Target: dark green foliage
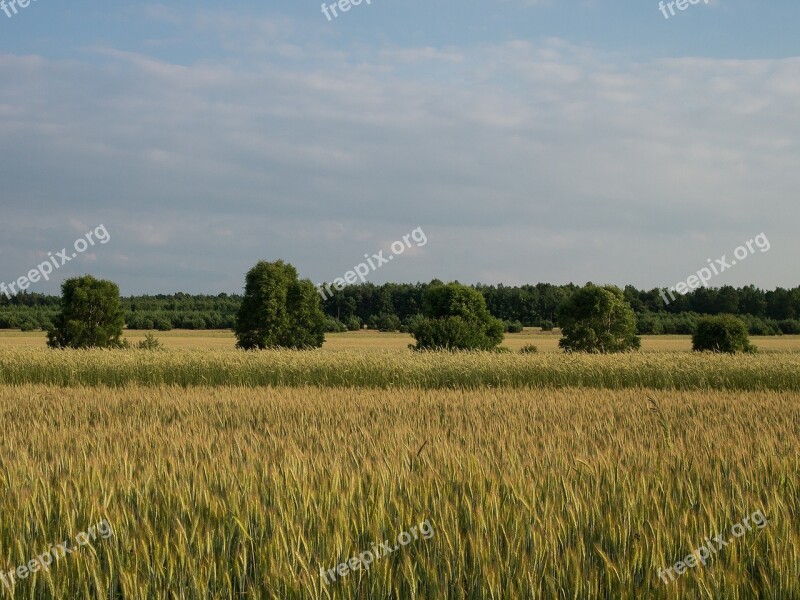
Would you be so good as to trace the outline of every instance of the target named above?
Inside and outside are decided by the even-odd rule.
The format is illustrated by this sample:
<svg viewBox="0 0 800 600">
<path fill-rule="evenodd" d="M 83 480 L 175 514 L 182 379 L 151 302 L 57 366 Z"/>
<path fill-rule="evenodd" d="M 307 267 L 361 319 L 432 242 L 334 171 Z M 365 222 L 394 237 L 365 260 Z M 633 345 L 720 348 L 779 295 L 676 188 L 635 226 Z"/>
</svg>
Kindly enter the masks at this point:
<svg viewBox="0 0 800 600">
<path fill-rule="evenodd" d="M 506 320 L 504 323 L 504 331 L 507 333 L 521 333 L 523 330 L 523 324 L 518 320 L 510 321 L 512 320 Z"/>
<path fill-rule="evenodd" d="M 346 320 L 345 324 L 348 331 L 357 331 L 362 329 L 362 324 L 360 319 L 356 316 L 352 316 Z"/>
<path fill-rule="evenodd" d="M 637 314 L 638 334 L 692 334 L 702 313 L 709 314 L 733 313 L 745 317 L 751 335 L 794 330 L 791 323 L 800 319 L 800 287 L 789 289 L 779 288 L 766 292 L 751 285 L 740 288 L 698 288 L 666 304 L 656 289 L 645 291 L 626 285 L 624 296 Z M 229 329 L 233 327 L 243 297 L 234 294 L 194 295 L 175 293 L 122 298 L 126 324 L 132 329 L 157 329 L 192 328 Z M 385 314 L 397 316 L 408 331 L 408 320 L 422 311 L 424 290 L 436 284 L 436 279 L 430 283 L 400 284 L 389 283 L 378 286 L 371 283 L 347 286 L 325 302 L 323 308 L 325 314 L 348 324 L 355 317 L 364 323 Z M 572 284 L 560 286 L 540 284 L 515 287 L 478 285 L 474 286 L 483 296 L 492 315 L 505 321 L 519 321 L 526 327 L 541 327 L 547 332 L 556 323 L 559 304 L 578 288 Z M 49 329 L 60 307 L 60 297 L 24 292 L 9 298 L 0 293 L 0 328 Z M 751 321 L 746 315 L 759 319 Z"/>
<path fill-rule="evenodd" d="M 740 319 L 732 315 L 717 315 L 719 316 L 703 317 L 698 323 L 697 328 L 692 338 L 692 346 L 694 351 L 705 351 L 731 353 L 743 352 L 748 353 L 755 352 L 755 347 L 749 342 L 746 324 Z"/>
<path fill-rule="evenodd" d="M 296 269 L 291 265 L 280 260 L 273 263 L 260 261 L 246 275 L 245 293 L 236 320 L 234 331 L 238 340 L 237 347 L 249 350 L 254 349 L 279 348 L 308 349 L 321 347 L 324 341 L 325 316 L 320 307 L 320 297 L 314 285 L 308 280 L 299 280 Z"/>
<path fill-rule="evenodd" d="M 610 353 L 637 350 L 642 342 L 636 335 L 636 318 L 633 310 L 620 289 L 614 286 L 599 287 L 589 284 L 577 291 L 564 302 L 559 311 L 559 320 L 563 336 L 558 345 L 568 352 Z"/>
<path fill-rule="evenodd" d="M 88 275 L 66 280 L 62 285 L 61 312 L 55 317 L 53 327 L 48 330 L 48 346 L 52 348 L 117 348 L 122 346 L 121 336 L 124 325 L 124 314 L 121 306 L 118 287 L 114 282 L 100 280 Z"/>
<path fill-rule="evenodd" d="M 529 344 L 522 347 L 519 352 L 522 354 L 528 354 L 537 353 L 538 351 L 538 347 L 532 344 Z"/>
<path fill-rule="evenodd" d="M 800 320 L 792 319 L 786 319 L 779 322 L 779 327 L 782 333 L 788 335 L 800 335 Z"/>
<path fill-rule="evenodd" d="M 324 324 L 325 322 L 325 333 L 341 333 L 347 331 L 347 327 L 340 321 L 334 318 L 330 317 L 325 317 Z"/>
<path fill-rule="evenodd" d="M 369 329 L 374 329 L 383 332 L 396 332 L 401 330 L 402 324 L 400 320 L 395 314 L 384 313 L 376 317 L 375 316 L 371 317 L 368 323 Z"/>
<path fill-rule="evenodd" d="M 417 342 L 415 349 L 420 350 L 492 350 L 503 340 L 503 322 L 491 316 L 486 306 L 483 296 L 475 289 L 456 283 L 429 287 L 423 298 L 424 310 L 424 318 L 417 321 L 412 332 Z"/>
</svg>

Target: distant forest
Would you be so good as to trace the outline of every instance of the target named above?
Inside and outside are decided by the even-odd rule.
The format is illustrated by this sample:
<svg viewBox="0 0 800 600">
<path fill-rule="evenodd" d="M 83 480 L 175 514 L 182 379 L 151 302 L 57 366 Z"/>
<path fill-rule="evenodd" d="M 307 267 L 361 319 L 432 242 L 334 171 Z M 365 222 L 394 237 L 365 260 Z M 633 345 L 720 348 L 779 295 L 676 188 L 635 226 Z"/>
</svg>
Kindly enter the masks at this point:
<svg viewBox="0 0 800 600">
<path fill-rule="evenodd" d="M 800 334 L 800 288 L 764 291 L 752 286 L 741 287 L 699 288 L 666 304 L 657 288 L 646 292 L 627 285 L 623 292 L 637 314 L 638 334 L 690 334 L 699 315 L 728 313 L 738 315 L 747 323 L 752 335 Z M 422 312 L 422 294 L 428 286 L 442 282 L 435 280 L 430 283 L 406 284 L 389 283 L 381 285 L 367 284 L 347 286 L 322 304 L 328 318 L 328 331 L 356 330 L 364 327 L 386 331 L 403 331 Z M 123 298 L 126 325 L 131 329 L 231 329 L 241 300 L 241 295 L 195 295 L 177 293 L 169 295 L 137 296 Z M 523 326 L 550 329 L 557 326 L 558 305 L 580 286 L 540 284 L 515 287 L 487 285 L 472 286 L 482 293 L 492 314 L 505 321 L 507 331 L 519 331 Z M 38 330 L 48 328 L 59 307 L 60 297 L 31 293 L 23 293 L 11 298 L 0 296 L 0 329 Z"/>
</svg>

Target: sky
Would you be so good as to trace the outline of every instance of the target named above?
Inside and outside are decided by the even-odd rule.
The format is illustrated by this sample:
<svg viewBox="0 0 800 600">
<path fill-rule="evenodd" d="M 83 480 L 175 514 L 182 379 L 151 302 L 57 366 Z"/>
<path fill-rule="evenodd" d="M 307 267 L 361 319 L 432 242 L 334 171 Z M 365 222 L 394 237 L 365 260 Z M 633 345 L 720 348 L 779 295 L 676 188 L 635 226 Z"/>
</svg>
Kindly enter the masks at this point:
<svg viewBox="0 0 800 600">
<path fill-rule="evenodd" d="M 373 283 L 440 280 L 513 285 L 538 282 L 672 287 L 723 256 L 730 265 L 735 251 L 760 235 L 770 243 L 750 246 L 746 256 L 714 276 L 709 285 L 798 286 L 800 158 L 800 3 L 795 1 L 713 0 L 669 6 L 652 0 L 488 0 L 484 2 L 377 0 L 351 5 L 307 0 L 143 3 L 37 0 L 9 7 L 6 0 L 0 12 L 0 282 L 15 282 L 48 260 L 59 267 L 27 288 L 29 292 L 57 293 L 63 279 L 87 273 L 117 282 L 123 294 L 242 292 L 245 272 L 260 260 L 286 260 L 315 283 L 332 280 L 420 228 L 425 238 L 364 277 Z M 95 231 L 94 244 L 74 243 Z"/>
</svg>

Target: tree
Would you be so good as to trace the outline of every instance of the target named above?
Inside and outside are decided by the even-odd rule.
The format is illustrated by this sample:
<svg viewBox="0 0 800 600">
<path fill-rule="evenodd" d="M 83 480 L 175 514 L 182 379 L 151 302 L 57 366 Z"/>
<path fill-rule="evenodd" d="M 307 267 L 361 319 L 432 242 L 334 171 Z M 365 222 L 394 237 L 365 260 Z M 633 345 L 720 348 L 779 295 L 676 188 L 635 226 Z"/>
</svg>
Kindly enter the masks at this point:
<svg viewBox="0 0 800 600">
<path fill-rule="evenodd" d="M 755 347 L 749 342 L 747 325 L 740 319 L 731 314 L 700 318 L 692 338 L 692 347 L 694 351 L 706 351 L 731 353 L 742 352 L 750 353 L 755 352 Z"/>
<path fill-rule="evenodd" d="M 112 348 L 123 347 L 124 343 L 121 339 L 124 322 L 124 312 L 121 307 L 118 285 L 110 281 L 101 280 L 88 275 L 66 280 L 62 285 L 61 309 L 54 319 L 53 326 L 48 331 L 48 346 L 52 348 Z"/>
<path fill-rule="evenodd" d="M 233 328 L 237 338 L 237 347 L 245 349 L 286 348 L 301 349 L 318 348 L 324 343 L 325 316 L 320 307 L 320 297 L 314 285 L 308 280 L 299 280 L 296 269 L 291 265 L 280 260 L 272 263 L 260 261 L 247 273 L 244 296 Z"/>
<path fill-rule="evenodd" d="M 620 289 L 614 286 L 598 286 L 589 284 L 578 290 L 562 303 L 559 309 L 559 322 L 563 335 L 558 345 L 568 352 L 575 351 L 579 352 L 602 353 L 621 352 L 638 349 L 642 341 L 636 334 L 636 318 L 633 310 Z"/>
<path fill-rule="evenodd" d="M 415 321 L 411 332 L 417 341 L 415 350 L 489 350 L 495 348 L 503 339 L 504 323 L 489 313 L 483 295 L 475 289 L 456 283 L 444 285 L 432 285 L 426 291 L 423 297 L 423 318 Z"/>
</svg>

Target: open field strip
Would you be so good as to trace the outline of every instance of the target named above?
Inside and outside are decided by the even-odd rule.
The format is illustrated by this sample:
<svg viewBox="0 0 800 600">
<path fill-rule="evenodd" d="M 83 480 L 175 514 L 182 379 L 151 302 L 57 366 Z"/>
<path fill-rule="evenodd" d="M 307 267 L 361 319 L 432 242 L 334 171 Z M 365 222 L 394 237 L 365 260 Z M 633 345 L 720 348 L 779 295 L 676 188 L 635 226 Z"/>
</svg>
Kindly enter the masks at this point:
<svg viewBox="0 0 800 600">
<path fill-rule="evenodd" d="M 784 392 L 656 392 L 572 389 L 444 391 L 291 388 L 163 387 L 91 388 L 26 385 L 0 387 L 0 487 L 0 567 L 8 571 L 105 518 L 115 533 L 16 583 L 14 598 L 309 598 L 521 599 L 526 598 L 800 598 L 800 394 Z M 759 509 L 769 522 L 737 538 L 710 559 L 666 586 L 656 573 Z M 434 536 L 417 540 L 361 570 L 324 585 L 320 573 L 427 519 Z M 649 395 L 661 406 L 661 416 L 647 409 Z"/>
<path fill-rule="evenodd" d="M 476 353 L 420 353 L 383 350 L 225 352 L 192 350 L 134 351 L 113 350 L 59 351 L 32 349 L 0 349 L 0 383 L 17 385 L 31 383 L 76 386 L 176 385 L 181 386 L 298 386 L 437 389 L 448 388 L 476 389 L 486 387 L 515 388 L 543 388 L 578 387 L 612 389 L 638 388 L 688 390 L 695 389 L 800 391 L 800 353 L 777 353 L 737 356 L 672 352 L 624 354 L 620 355 Z"/>
<path fill-rule="evenodd" d="M 148 332 L 155 335 L 167 349 L 207 349 L 235 351 L 236 340 L 232 332 L 221 330 L 173 330 L 165 332 L 137 330 L 124 330 L 124 338 L 134 344 L 143 340 Z M 411 335 L 400 333 L 386 333 L 370 330 L 327 334 L 322 351 L 350 349 L 379 349 L 404 351 L 415 341 Z M 557 344 L 561 336 L 560 331 L 543 332 L 536 328 L 526 328 L 522 333 L 505 335 L 503 346 L 515 351 L 530 343 L 536 345 L 540 353 L 563 353 Z M 642 340 L 642 352 L 648 353 L 653 352 L 676 351 L 691 352 L 691 335 L 643 335 Z M 23 332 L 15 330 L 0 330 L 0 348 L 26 347 L 33 348 L 43 348 L 46 344 L 46 336 L 42 331 Z M 781 336 L 755 336 L 750 339 L 762 352 L 800 352 L 800 335 L 785 335 Z"/>
</svg>

